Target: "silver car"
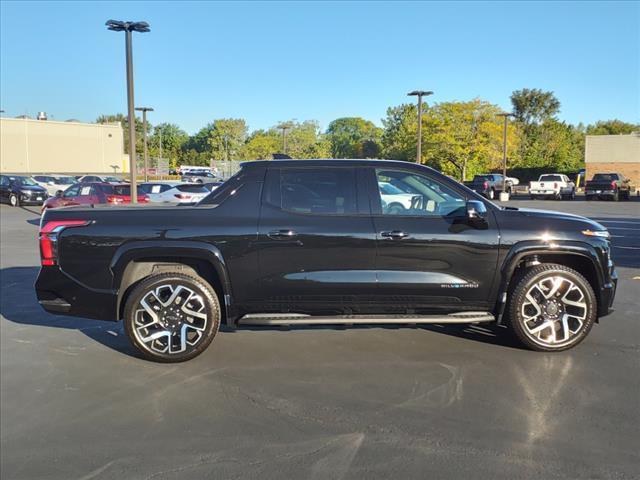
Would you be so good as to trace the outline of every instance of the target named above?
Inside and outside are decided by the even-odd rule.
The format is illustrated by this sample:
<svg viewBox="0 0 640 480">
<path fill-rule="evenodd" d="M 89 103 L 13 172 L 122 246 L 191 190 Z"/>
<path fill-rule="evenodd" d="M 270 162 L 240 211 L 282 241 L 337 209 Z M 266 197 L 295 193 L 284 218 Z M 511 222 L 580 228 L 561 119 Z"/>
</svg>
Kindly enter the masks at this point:
<svg viewBox="0 0 640 480">
<path fill-rule="evenodd" d="M 59 190 L 64 192 L 71 185 L 76 183 L 76 177 L 60 175 L 51 175 L 48 174 L 44 175 L 33 175 L 32 178 L 37 184 L 45 188 L 50 196 L 55 196 Z"/>
<path fill-rule="evenodd" d="M 170 203 L 180 205 L 191 205 L 197 203 L 208 195 L 210 191 L 200 184 L 188 184 L 181 182 L 148 182 L 140 184 L 138 187 L 139 194 L 143 193 L 147 195 L 151 203 Z"/>
</svg>

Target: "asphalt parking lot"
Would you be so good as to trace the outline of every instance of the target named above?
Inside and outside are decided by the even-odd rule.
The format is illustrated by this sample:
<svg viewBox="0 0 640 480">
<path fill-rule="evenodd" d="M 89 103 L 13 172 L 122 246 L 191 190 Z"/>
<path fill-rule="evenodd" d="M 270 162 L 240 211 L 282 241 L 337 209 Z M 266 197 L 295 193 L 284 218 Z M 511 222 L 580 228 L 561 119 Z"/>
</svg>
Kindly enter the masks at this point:
<svg viewBox="0 0 640 480">
<path fill-rule="evenodd" d="M 513 200 L 509 205 L 567 211 L 597 219 L 611 230 L 620 280 L 614 313 L 603 319 L 577 349 L 557 354 L 535 353 L 518 348 L 499 329 L 482 327 L 260 328 L 221 332 L 206 353 L 186 364 L 157 365 L 137 358 L 120 324 L 49 315 L 39 308 L 32 286 L 38 270 L 37 207 L 13 208 L 1 204 L 0 440 L 2 479 L 28 479 L 301 478 L 324 479 L 388 478 L 637 478 L 640 474 L 639 433 L 640 407 L 640 204 L 636 197 L 631 202 L 539 201 Z"/>
</svg>

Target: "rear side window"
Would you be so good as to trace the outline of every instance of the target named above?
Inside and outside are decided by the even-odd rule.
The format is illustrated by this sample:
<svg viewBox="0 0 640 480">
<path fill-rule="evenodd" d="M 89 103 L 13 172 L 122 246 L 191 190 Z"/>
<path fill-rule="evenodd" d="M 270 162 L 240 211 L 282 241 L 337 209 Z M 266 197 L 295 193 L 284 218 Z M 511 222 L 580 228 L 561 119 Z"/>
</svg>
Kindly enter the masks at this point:
<svg viewBox="0 0 640 480">
<path fill-rule="evenodd" d="M 594 181 L 614 181 L 619 179 L 617 174 L 595 174 L 593 178 Z"/>
<path fill-rule="evenodd" d="M 355 178 L 354 170 L 349 168 L 286 168 L 280 170 L 279 201 L 279 206 L 284 210 L 296 213 L 319 214 L 337 214 L 348 215 L 357 213 Z"/>
</svg>

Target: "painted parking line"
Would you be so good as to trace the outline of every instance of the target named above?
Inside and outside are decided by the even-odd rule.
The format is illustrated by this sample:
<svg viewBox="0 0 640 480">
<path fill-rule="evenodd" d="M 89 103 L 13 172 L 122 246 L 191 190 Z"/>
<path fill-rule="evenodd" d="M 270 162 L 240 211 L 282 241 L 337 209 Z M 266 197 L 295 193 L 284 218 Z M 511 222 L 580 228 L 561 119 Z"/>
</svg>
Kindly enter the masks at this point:
<svg viewBox="0 0 640 480">
<path fill-rule="evenodd" d="M 640 250 L 640 247 L 626 246 L 618 246 L 614 245 L 613 247 L 615 248 L 624 249 L 636 250 Z"/>
<path fill-rule="evenodd" d="M 619 227 L 612 226 L 610 227 L 608 227 L 608 229 L 613 230 L 627 230 L 636 231 L 640 231 L 640 228 Z"/>
<path fill-rule="evenodd" d="M 637 221 L 624 221 L 606 220 L 601 220 L 600 223 L 620 223 L 637 225 L 640 224 L 640 219 Z"/>
</svg>

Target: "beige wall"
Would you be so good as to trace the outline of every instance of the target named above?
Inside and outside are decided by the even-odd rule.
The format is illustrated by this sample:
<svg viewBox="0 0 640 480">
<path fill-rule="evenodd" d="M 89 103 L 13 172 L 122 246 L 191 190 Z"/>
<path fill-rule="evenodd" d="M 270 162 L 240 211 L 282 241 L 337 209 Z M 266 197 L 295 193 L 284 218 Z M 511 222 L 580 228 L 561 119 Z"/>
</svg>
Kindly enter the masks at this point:
<svg viewBox="0 0 640 480">
<path fill-rule="evenodd" d="M 603 173 L 612 172 L 621 173 L 631 179 L 633 185 L 640 186 L 640 134 L 635 133 L 628 135 L 608 135 L 586 136 L 585 152 L 586 172 L 587 180 L 593 177 L 594 173 Z"/>
<path fill-rule="evenodd" d="M 113 173 L 112 165 L 119 165 L 118 173 L 128 172 L 128 164 L 123 152 L 123 131 L 120 125 L 89 124 L 72 122 L 43 121 L 28 119 L 1 118 L 0 123 L 0 173 Z"/>
</svg>

